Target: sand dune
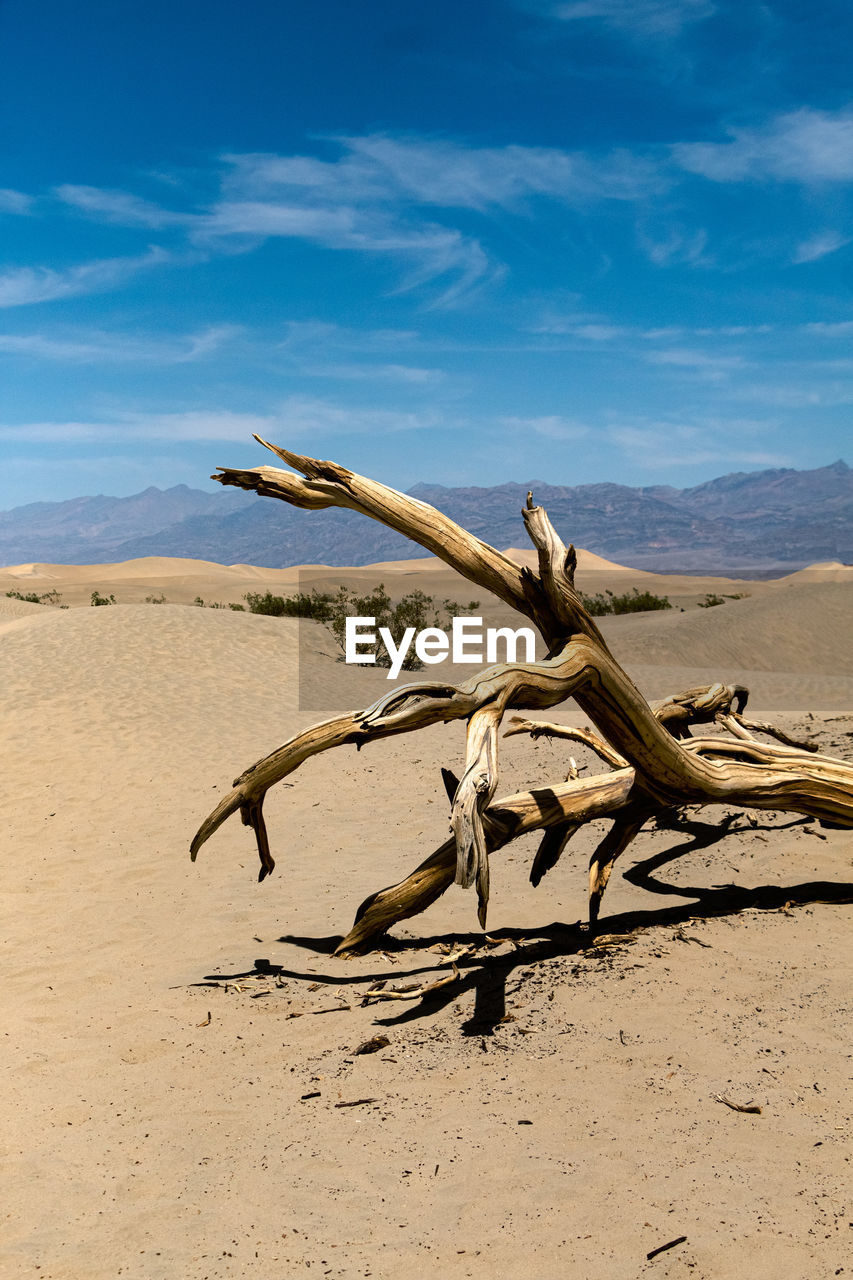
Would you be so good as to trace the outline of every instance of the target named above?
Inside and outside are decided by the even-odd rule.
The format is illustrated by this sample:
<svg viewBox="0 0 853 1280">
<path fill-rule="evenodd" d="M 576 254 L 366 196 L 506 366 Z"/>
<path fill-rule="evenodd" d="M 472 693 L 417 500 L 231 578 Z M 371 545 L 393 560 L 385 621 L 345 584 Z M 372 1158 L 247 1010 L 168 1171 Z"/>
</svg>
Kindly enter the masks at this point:
<svg viewBox="0 0 853 1280">
<path fill-rule="evenodd" d="M 853 590 L 838 582 L 822 583 L 806 580 L 784 591 L 768 592 L 758 597 L 726 602 L 723 606 L 680 612 L 670 611 L 601 619 L 603 630 L 621 661 L 660 665 L 682 661 L 688 655 L 697 666 L 720 668 L 727 677 L 738 668 L 745 669 L 853 676 L 853 649 L 849 643 L 853 630 Z"/>
<path fill-rule="evenodd" d="M 795 584 L 806 581 L 837 582 L 853 585 L 853 565 L 848 565 L 838 561 L 817 562 L 779 580 L 783 584 Z"/>
<path fill-rule="evenodd" d="M 149 557 L 112 564 L 76 565 L 29 563 L 0 569 L 0 592 L 42 593 L 56 589 L 71 608 L 89 604 L 92 591 L 115 595 L 118 603 L 141 603 L 148 597 L 164 595 L 168 603 L 190 604 L 199 596 L 207 603 L 240 604 L 248 591 L 287 593 L 302 588 L 335 586 L 341 582 L 357 587 L 371 586 L 384 579 L 389 590 L 401 594 L 417 586 L 438 596 L 461 601 L 483 592 L 473 587 L 437 558 L 432 556 L 353 567 L 307 565 L 278 569 L 239 564 L 229 566 L 185 558 Z M 747 590 L 758 593 L 768 589 L 768 583 L 741 583 L 724 578 L 650 574 L 615 564 L 584 550 L 579 550 L 578 587 L 592 594 L 609 589 L 619 592 L 636 588 L 670 595 L 676 603 L 693 602 L 710 592 Z M 521 564 L 535 569 L 538 560 L 534 550 L 511 548 L 505 553 Z"/>
<path fill-rule="evenodd" d="M 448 1001 L 361 1004 L 374 982 L 415 983 L 447 973 L 435 943 L 482 942 L 471 895 L 453 888 L 424 915 L 397 927 L 391 950 L 343 962 L 328 953 L 367 892 L 398 879 L 446 837 L 447 809 L 439 766 L 460 767 L 464 734 L 459 724 L 317 758 L 269 795 L 266 813 L 278 871 L 260 887 L 249 833 L 232 819 L 190 865 L 188 839 L 236 773 L 313 719 L 319 697 L 343 711 L 388 691 L 384 672 L 345 667 L 319 625 L 178 605 L 195 594 L 287 582 L 284 571 L 149 560 L 122 566 L 28 566 L 39 573 L 3 572 L 1 590 L 61 589 L 67 603 L 85 605 L 91 589 L 138 596 L 135 603 L 61 610 L 0 597 L 5 930 L 4 1274 L 60 1280 L 190 1280 L 292 1276 L 581 1277 L 586 1280 L 695 1276 L 711 1280 L 835 1275 L 849 1263 L 848 1201 L 851 836 L 761 816 L 757 828 L 742 820 L 717 844 L 702 844 L 702 829 L 643 833 L 608 893 L 611 928 L 641 927 L 635 945 L 602 956 L 583 949 L 573 923 L 583 914 L 587 859 L 599 832 L 583 832 L 537 891 L 526 879 L 535 838 L 494 858 L 489 927 L 495 947 L 470 954 Z M 853 736 L 849 593 L 843 582 L 795 578 L 716 608 L 604 619 L 612 645 L 650 696 L 703 679 L 745 675 L 758 712 L 817 735 L 825 750 L 849 755 Z M 510 737 L 500 748 L 503 792 L 565 776 L 566 751 Z M 731 1112 L 714 1095 L 761 1104 L 761 1116 Z M 360 1056 L 352 1051 L 377 1032 L 390 1038 L 384 1051 Z M 448 581 L 435 566 L 414 571 L 411 583 Z M 647 1252 L 682 1235 L 687 1243 L 646 1263 Z M 152 592 L 177 601 L 156 607 L 138 601 Z M 277 980 L 257 967 L 258 957 L 281 969 Z"/>
</svg>

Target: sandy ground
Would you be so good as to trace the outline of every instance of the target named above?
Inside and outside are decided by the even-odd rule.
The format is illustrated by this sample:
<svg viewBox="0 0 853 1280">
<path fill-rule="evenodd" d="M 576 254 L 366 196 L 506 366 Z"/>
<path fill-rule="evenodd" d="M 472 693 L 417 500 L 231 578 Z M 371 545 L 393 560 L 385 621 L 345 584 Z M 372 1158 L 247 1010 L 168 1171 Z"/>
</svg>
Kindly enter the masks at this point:
<svg viewBox="0 0 853 1280">
<path fill-rule="evenodd" d="M 459 767 L 463 729 L 454 725 L 318 758 L 269 795 L 266 812 L 278 870 L 259 887 L 252 838 L 232 819 L 190 864 L 186 848 L 196 827 L 238 771 L 316 718 L 312 702 L 358 707 L 388 690 L 384 672 L 345 668 L 319 626 L 185 605 L 195 597 L 238 601 L 245 590 L 285 589 L 289 572 L 151 560 L 113 567 L 21 566 L 0 573 L 0 590 L 59 590 L 69 605 L 87 605 L 92 589 L 117 595 L 118 607 L 55 609 L 0 597 L 5 928 L 2 1275 L 64 1280 L 322 1276 L 530 1278 L 813 1277 L 853 1275 L 851 1076 L 853 837 L 787 816 L 694 812 L 682 826 L 644 832 L 619 866 L 605 900 L 606 928 L 635 939 L 596 950 L 576 924 L 585 912 L 585 862 L 604 825 L 581 834 L 537 891 L 526 880 L 536 837 L 494 856 L 488 942 L 478 928 L 473 895 L 453 888 L 424 915 L 397 927 L 386 952 L 345 960 L 330 954 L 365 894 L 398 879 L 447 836 L 447 807 L 438 766 Z M 750 596 L 709 610 L 695 608 L 713 581 L 656 579 L 682 602 L 673 612 L 603 620 L 612 647 L 650 697 L 721 676 L 750 684 L 754 712 L 813 735 L 829 753 L 853 755 L 853 593 L 849 573 L 830 566 L 780 582 L 733 585 Z M 514 737 L 503 744 L 501 794 L 565 776 L 566 749 Z M 424 1001 L 362 1003 L 371 985 L 429 982 L 449 972 L 445 953 L 461 945 L 460 979 Z M 582 589 L 649 584 L 650 576 L 588 563 Z M 381 567 L 433 590 L 451 581 L 430 562 Z M 732 1110 L 714 1096 L 761 1106 L 760 1114 Z M 389 1044 L 369 1055 L 354 1050 L 381 1033 Z"/>
</svg>

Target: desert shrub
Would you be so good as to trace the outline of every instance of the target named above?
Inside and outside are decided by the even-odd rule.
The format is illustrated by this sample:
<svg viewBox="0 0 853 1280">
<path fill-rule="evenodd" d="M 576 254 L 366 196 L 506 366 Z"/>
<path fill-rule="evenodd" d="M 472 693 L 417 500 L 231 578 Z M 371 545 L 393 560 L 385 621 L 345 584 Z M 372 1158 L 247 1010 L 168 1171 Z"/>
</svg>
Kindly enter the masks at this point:
<svg viewBox="0 0 853 1280">
<path fill-rule="evenodd" d="M 417 589 L 404 596 L 395 604 L 381 583 L 369 593 L 361 596 L 342 586 L 331 600 L 330 613 L 326 623 L 344 653 L 346 617 L 371 617 L 375 619 L 375 629 L 386 627 L 398 647 L 407 628 L 414 627 L 416 632 L 429 627 L 436 627 L 446 631 L 452 627 L 453 616 L 472 613 L 479 605 L 479 601 L 472 601 L 467 605 L 457 605 L 446 599 L 438 606 L 434 598 Z M 423 665 L 411 648 L 402 663 L 403 670 L 420 670 Z M 391 659 L 383 645 L 376 653 L 376 666 L 391 667 Z"/>
<path fill-rule="evenodd" d="M 196 596 L 192 604 L 197 607 L 208 608 L 222 610 L 227 608 L 234 611 L 245 611 L 245 606 L 237 603 L 230 603 L 226 604 L 222 602 L 206 602 L 201 596 Z"/>
<path fill-rule="evenodd" d="M 60 604 L 61 600 L 61 594 L 55 590 L 52 590 L 41 594 L 33 592 L 23 593 L 16 590 L 10 590 L 5 593 L 6 597 L 17 599 L 21 601 L 68 608 Z"/>
<path fill-rule="evenodd" d="M 588 613 L 594 616 L 598 616 L 670 609 L 672 605 L 668 597 L 655 595 L 648 591 L 641 592 L 635 587 L 632 592 L 616 595 L 608 589 L 605 594 L 598 593 L 594 596 L 581 595 L 581 599 Z"/>
<path fill-rule="evenodd" d="M 394 603 L 382 583 L 364 595 L 342 586 L 334 594 L 313 589 L 310 593 L 300 592 L 287 597 L 267 593 L 248 593 L 244 596 L 250 612 L 275 617 L 303 617 L 324 623 L 332 633 L 344 654 L 346 618 L 351 617 L 371 617 L 375 619 L 375 628 L 386 627 L 397 646 L 409 626 L 419 631 L 428 627 L 438 627 L 449 631 L 454 616 L 471 613 L 479 606 L 477 600 L 461 607 L 448 600 L 437 604 L 434 598 L 417 589 Z M 403 662 L 403 670 L 417 670 L 423 666 L 412 650 Z M 390 667 L 392 661 L 382 646 L 377 650 L 376 665 Z"/>
<path fill-rule="evenodd" d="M 114 595 L 102 596 L 96 588 L 91 595 L 91 606 L 94 607 L 116 605 L 116 599 Z"/>
<path fill-rule="evenodd" d="M 329 593 L 321 593 L 315 587 L 310 593 L 298 592 L 292 596 L 278 596 L 269 591 L 262 593 L 247 593 L 244 597 L 251 613 L 277 617 L 287 616 L 311 618 L 318 621 L 325 622 L 331 618 L 334 596 Z"/>
<path fill-rule="evenodd" d="M 160 594 L 159 596 L 155 595 L 150 595 L 145 597 L 145 602 L 148 603 L 158 605 L 162 604 L 166 602 L 166 598 L 164 594 Z"/>
<path fill-rule="evenodd" d="M 724 604 L 726 600 L 737 600 L 747 598 L 749 593 L 738 593 L 721 595 L 714 593 L 707 593 L 704 601 L 698 601 L 698 607 L 707 608 L 718 606 Z"/>
</svg>

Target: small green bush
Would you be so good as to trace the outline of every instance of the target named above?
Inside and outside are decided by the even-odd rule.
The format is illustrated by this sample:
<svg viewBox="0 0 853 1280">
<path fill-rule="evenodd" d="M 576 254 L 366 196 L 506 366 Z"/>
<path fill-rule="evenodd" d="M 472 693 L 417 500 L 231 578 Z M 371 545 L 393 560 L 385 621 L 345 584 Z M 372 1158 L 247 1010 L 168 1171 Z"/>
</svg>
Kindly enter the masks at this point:
<svg viewBox="0 0 853 1280">
<path fill-rule="evenodd" d="M 300 592 L 288 597 L 278 596 L 269 591 L 262 593 L 247 593 L 244 597 L 251 613 L 277 617 L 285 616 L 310 618 L 323 622 L 330 621 L 335 597 L 329 593 L 321 593 L 315 587 L 311 593 Z"/>
<path fill-rule="evenodd" d="M 395 605 L 382 584 L 363 597 L 342 586 L 332 600 L 331 611 L 327 624 L 344 653 L 346 619 L 353 616 L 374 618 L 377 631 L 381 627 L 387 628 L 398 647 L 407 628 L 414 627 L 417 632 L 431 626 L 449 631 L 454 616 L 471 613 L 480 606 L 478 600 L 461 607 L 446 599 L 439 607 L 434 598 L 417 589 L 402 597 Z M 423 664 L 411 648 L 402 663 L 403 670 L 420 670 Z M 376 652 L 376 666 L 391 667 L 391 659 L 384 646 Z"/>
<path fill-rule="evenodd" d="M 668 597 L 655 595 L 648 591 L 641 592 L 635 587 L 632 592 L 616 595 L 608 589 L 605 594 L 598 593 L 594 596 L 581 595 L 582 602 L 587 612 L 592 616 L 617 615 L 639 612 L 672 609 L 672 604 Z"/>
<path fill-rule="evenodd" d="M 234 611 L 245 611 L 245 606 L 238 603 L 228 603 L 227 606 L 222 602 L 207 602 L 199 595 L 194 598 L 193 604 L 198 607 L 223 610 L 227 608 Z"/>
<path fill-rule="evenodd" d="M 316 588 L 287 597 L 277 596 L 272 593 L 247 593 L 244 597 L 251 613 L 280 617 L 287 616 L 308 618 L 324 623 L 333 634 L 343 655 L 346 619 L 354 616 L 375 618 L 376 628 L 387 627 L 396 645 L 400 643 L 407 628 L 412 627 L 419 631 L 431 626 L 449 630 L 454 616 L 471 613 L 479 607 L 478 600 L 461 607 L 446 599 L 438 606 L 434 598 L 416 589 L 394 603 L 382 583 L 366 594 L 360 595 L 342 585 L 336 593 L 321 592 Z M 404 670 L 419 670 L 423 664 L 411 650 L 402 664 Z M 392 660 L 383 646 L 376 653 L 376 665 L 389 668 Z"/>
<path fill-rule="evenodd" d="M 60 605 L 61 595 L 55 590 L 39 594 L 34 592 L 25 593 L 15 590 L 10 590 L 5 593 L 6 597 L 17 599 L 21 601 L 54 606 L 65 607 Z"/>
<path fill-rule="evenodd" d="M 718 606 L 724 604 L 726 600 L 736 600 L 748 598 L 749 593 L 738 593 L 721 595 L 714 593 L 707 593 L 704 601 L 698 601 L 698 607 L 707 608 Z"/>
<path fill-rule="evenodd" d="M 159 605 L 166 602 L 166 598 L 164 594 L 160 594 L 159 596 L 153 595 L 146 596 L 145 602 L 150 604 Z"/>
<path fill-rule="evenodd" d="M 100 594 L 96 588 L 91 595 L 91 606 L 96 607 L 114 605 L 116 604 L 116 597 L 112 594 L 107 597 Z"/>
</svg>

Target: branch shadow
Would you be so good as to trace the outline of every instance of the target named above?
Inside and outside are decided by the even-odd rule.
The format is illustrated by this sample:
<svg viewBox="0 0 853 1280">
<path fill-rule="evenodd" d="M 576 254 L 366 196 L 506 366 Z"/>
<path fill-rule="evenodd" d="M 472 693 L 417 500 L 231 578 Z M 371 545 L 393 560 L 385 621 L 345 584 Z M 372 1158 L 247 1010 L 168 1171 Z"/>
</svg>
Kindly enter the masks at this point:
<svg viewBox="0 0 853 1280">
<path fill-rule="evenodd" d="M 634 910 L 607 917 L 594 932 L 579 922 L 571 926 L 557 921 L 537 928 L 501 929 L 489 935 L 497 941 L 513 943 L 514 951 L 500 956 L 477 954 L 457 960 L 460 981 L 424 996 L 398 1012 L 375 1018 L 377 1026 L 394 1027 L 434 1016 L 473 989 L 475 1001 L 473 1013 L 460 1027 L 464 1036 L 490 1036 L 507 1015 L 507 998 L 522 982 L 512 985 L 512 975 L 533 963 L 551 959 L 566 959 L 593 951 L 597 934 L 627 935 L 656 928 L 683 925 L 691 921 L 737 915 L 749 908 L 772 912 L 790 906 L 853 904 L 853 883 L 812 881 L 792 886 L 766 885 L 747 887 L 732 884 L 710 888 L 678 889 L 679 896 L 696 895 L 698 902 L 645 910 Z M 322 974 L 262 961 L 239 973 L 207 975 L 200 985 L 242 978 L 274 975 L 338 989 L 388 981 L 387 967 L 374 973 Z M 452 934 L 401 941 L 394 950 L 402 954 L 422 951 L 435 943 L 482 944 L 482 933 Z M 441 962 L 407 965 L 394 974 L 395 979 L 416 979 L 424 974 L 436 978 Z M 314 940 L 285 935 L 279 941 L 314 951 Z"/>
<path fill-rule="evenodd" d="M 515 986 L 511 986 L 513 974 L 530 964 L 551 959 L 568 959 L 594 950 L 597 936 L 628 934 L 705 919 L 737 915 L 750 908 L 771 912 L 790 906 L 853 903 L 853 883 L 814 881 L 793 885 L 742 886 L 733 883 L 710 886 L 668 884 L 653 873 L 692 852 L 710 847 L 731 835 L 744 835 L 744 829 L 733 825 L 741 815 L 733 814 L 719 824 L 680 818 L 667 824 L 667 830 L 687 834 L 688 840 L 644 859 L 623 871 L 623 879 L 654 894 L 694 899 L 688 903 L 622 912 L 600 919 L 594 929 L 579 921 L 572 925 L 556 922 L 534 928 L 502 928 L 487 935 L 496 943 L 511 943 L 513 951 L 498 956 L 484 952 L 482 932 L 438 934 L 403 940 L 387 934 L 373 940 L 370 950 L 412 959 L 393 974 L 396 981 L 431 975 L 431 981 L 443 970 L 442 960 L 417 964 L 415 954 L 439 945 L 478 948 L 474 955 L 458 958 L 459 981 L 425 994 L 406 1008 L 375 1019 L 377 1026 L 394 1027 L 434 1016 L 470 991 L 474 991 L 474 1013 L 461 1025 L 462 1035 L 488 1037 L 507 1016 L 507 997 L 521 985 L 522 974 Z M 385 982 L 390 978 L 387 966 L 376 972 L 321 974 L 256 959 L 252 968 L 231 974 L 206 975 L 200 986 L 259 976 L 279 976 L 338 989 Z M 344 935 L 322 936 L 282 935 L 277 942 L 331 957 Z M 809 820 L 798 818 L 784 825 L 761 826 L 751 821 L 750 831 L 789 829 Z"/>
</svg>

